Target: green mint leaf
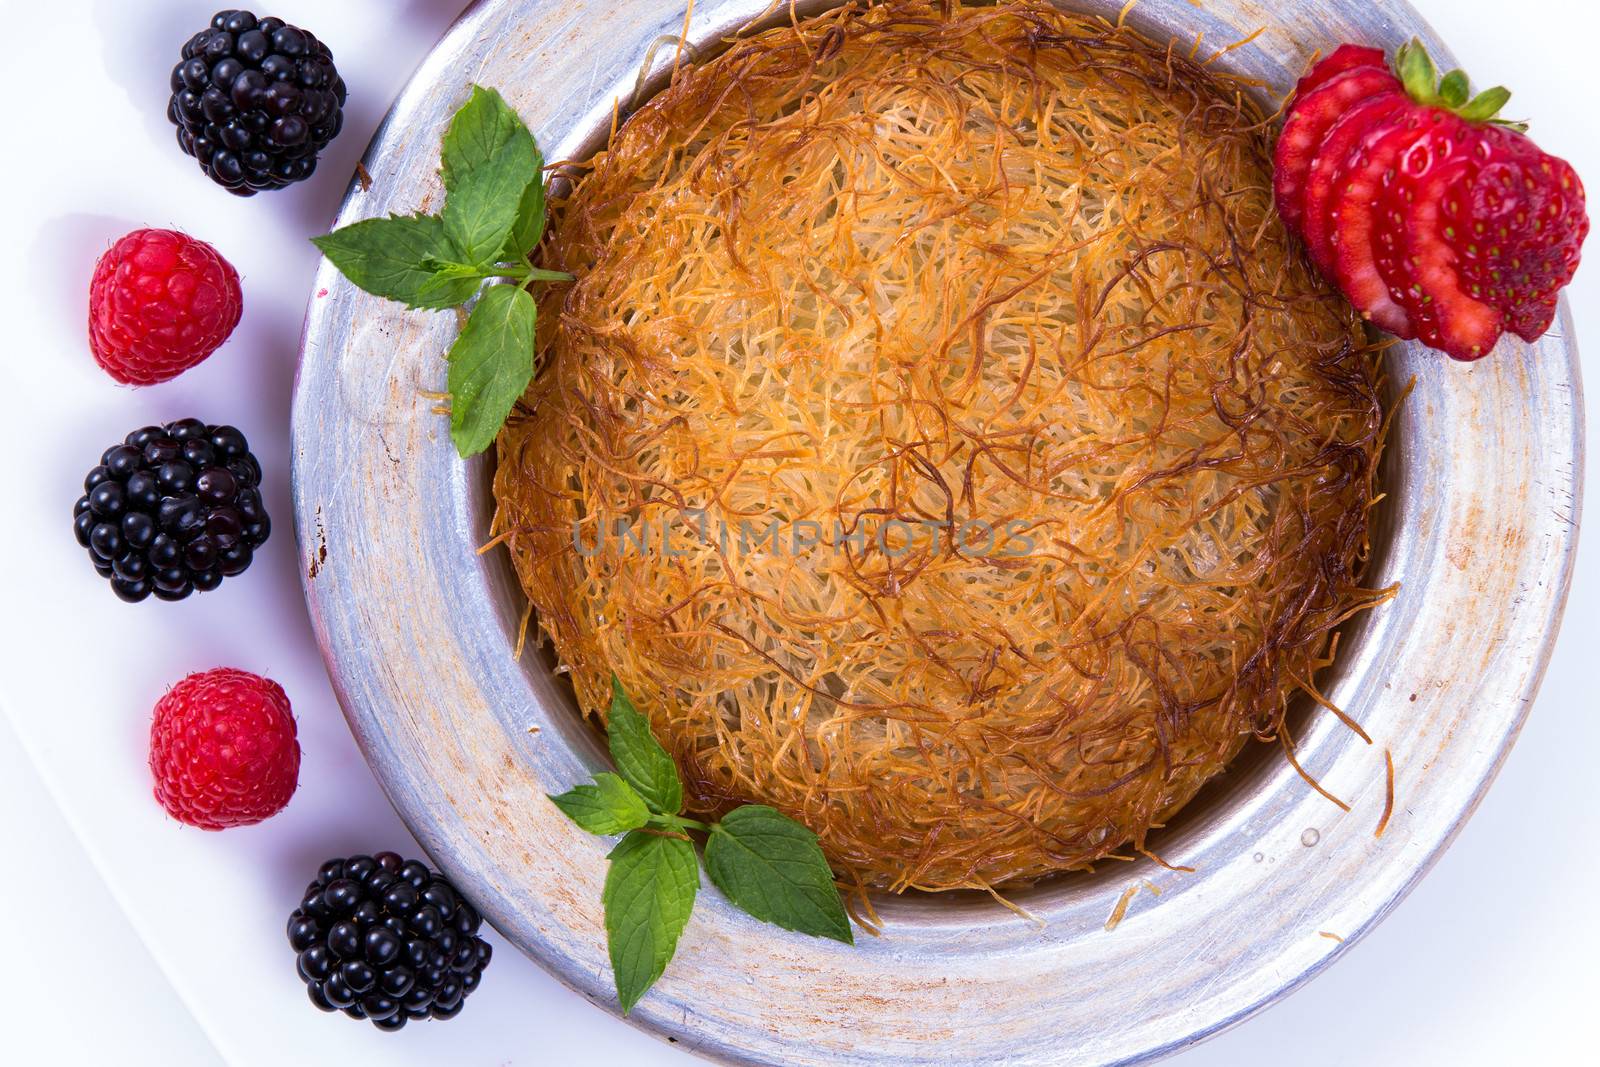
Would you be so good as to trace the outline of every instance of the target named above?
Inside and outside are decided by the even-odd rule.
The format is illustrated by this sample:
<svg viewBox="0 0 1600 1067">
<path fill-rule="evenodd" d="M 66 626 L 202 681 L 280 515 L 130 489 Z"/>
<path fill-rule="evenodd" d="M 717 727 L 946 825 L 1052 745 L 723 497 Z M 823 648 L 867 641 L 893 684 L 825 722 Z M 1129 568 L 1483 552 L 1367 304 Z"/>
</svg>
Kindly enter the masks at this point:
<svg viewBox="0 0 1600 1067">
<path fill-rule="evenodd" d="M 655 738 L 647 718 L 638 712 L 623 690 L 620 681 L 613 676 L 613 694 L 607 721 L 607 732 L 610 751 L 620 773 L 638 792 L 653 812 L 675 816 L 683 806 L 682 784 L 674 761 Z"/>
<path fill-rule="evenodd" d="M 546 194 L 542 172 L 543 162 L 542 157 L 535 145 L 535 159 L 539 172 L 524 192 L 518 210 L 517 217 L 510 236 L 500 258 L 505 261 L 518 262 L 536 247 L 543 235 L 546 224 Z"/>
<path fill-rule="evenodd" d="M 461 256 L 447 235 L 443 222 L 435 216 L 417 215 L 371 219 L 359 222 L 311 240 L 346 277 L 365 292 L 404 303 L 412 309 L 446 309 L 470 300 L 480 284 L 482 275 L 441 278 L 428 265 L 457 259 Z"/>
<path fill-rule="evenodd" d="M 813 832 L 767 805 L 748 805 L 735 809 L 714 826 L 705 846 L 706 869 L 713 883 L 738 907 L 759 919 L 787 929 L 853 944 L 851 927 L 828 866 Z"/>
<path fill-rule="evenodd" d="M 442 143 L 442 174 L 446 192 L 443 220 L 446 230 L 468 263 L 493 262 L 506 249 L 530 184 L 543 179 L 534 139 L 519 117 L 495 90 L 474 86 L 471 96 L 454 117 Z"/>
<path fill-rule="evenodd" d="M 602 895 L 609 951 L 619 1000 L 625 1015 L 662 974 L 674 951 L 692 910 L 699 883 L 698 863 L 693 845 L 687 840 L 634 830 L 629 832 L 609 855 L 609 867 Z"/>
<path fill-rule="evenodd" d="M 462 458 L 485 450 L 494 440 L 514 404 L 526 389 L 533 373 L 537 306 L 530 293 L 511 285 L 494 285 L 485 290 L 448 354 L 449 368 L 447 379 L 451 402 L 451 435 Z"/>
<path fill-rule="evenodd" d="M 647 807 L 632 787 L 614 773 L 606 772 L 595 775 L 593 785 L 581 785 L 565 793 L 548 797 L 575 823 L 590 834 L 609 835 L 621 833 L 644 826 L 651 816 Z"/>
</svg>

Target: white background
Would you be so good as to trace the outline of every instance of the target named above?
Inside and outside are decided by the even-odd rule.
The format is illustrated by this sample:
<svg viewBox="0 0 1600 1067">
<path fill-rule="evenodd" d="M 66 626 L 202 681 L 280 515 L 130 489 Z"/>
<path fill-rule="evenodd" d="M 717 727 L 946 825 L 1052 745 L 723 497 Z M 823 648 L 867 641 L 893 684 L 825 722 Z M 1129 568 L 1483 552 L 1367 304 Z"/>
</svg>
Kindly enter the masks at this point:
<svg viewBox="0 0 1600 1067">
<path fill-rule="evenodd" d="M 164 114 L 167 73 L 183 40 L 206 21 L 219 0 L 4 0 L 7 165 L 0 169 L 0 202 L 9 205 L 0 275 L 7 326 L 0 561 L 0 925 L 0 1061 L 19 1064 L 690 1063 L 688 1056 L 611 1019 L 496 939 L 497 957 L 459 1020 L 385 1035 L 308 1005 L 281 928 L 304 883 L 324 857 L 389 848 L 418 853 L 358 755 L 327 685 L 301 601 L 287 496 L 288 409 L 297 340 L 316 255 L 304 238 L 326 228 L 362 147 L 411 69 L 459 11 L 463 0 L 275 0 L 270 9 L 329 41 L 352 91 L 345 131 L 310 184 L 244 202 L 211 187 L 176 147 Z M 1395 915 L 1320 979 L 1245 1026 L 1171 1061 L 1186 1067 L 1259 1064 L 1573 1063 L 1591 1026 L 1600 925 L 1591 895 L 1600 875 L 1594 836 L 1600 701 L 1593 673 L 1600 644 L 1600 538 L 1587 537 L 1554 662 L 1527 729 L 1495 787 L 1454 848 Z M 103 448 L 141 424 L 191 415 L 239 424 L 263 461 L 276 533 L 248 575 L 180 605 L 122 606 L 93 574 L 68 530 L 78 482 Z M 272 675 L 292 696 L 305 752 L 300 791 L 284 814 L 259 827 L 206 835 L 169 821 L 150 797 L 145 742 L 150 707 L 168 684 L 191 671 L 226 664 Z M 217 356 L 175 382 L 142 390 L 117 389 L 89 360 L 82 326 L 92 261 L 121 233 L 144 225 L 178 227 L 215 243 L 243 274 L 247 310 L 240 330 Z M 1415 0 L 1483 86 L 1503 81 L 1517 92 L 1509 111 L 1535 119 L 1534 135 L 1600 189 L 1600 127 L 1591 85 L 1600 16 L 1589 0 Z M 1570 293 L 1581 334 L 1600 346 L 1600 237 Z M 1600 442 L 1599 402 L 1591 401 L 1590 440 Z"/>
</svg>

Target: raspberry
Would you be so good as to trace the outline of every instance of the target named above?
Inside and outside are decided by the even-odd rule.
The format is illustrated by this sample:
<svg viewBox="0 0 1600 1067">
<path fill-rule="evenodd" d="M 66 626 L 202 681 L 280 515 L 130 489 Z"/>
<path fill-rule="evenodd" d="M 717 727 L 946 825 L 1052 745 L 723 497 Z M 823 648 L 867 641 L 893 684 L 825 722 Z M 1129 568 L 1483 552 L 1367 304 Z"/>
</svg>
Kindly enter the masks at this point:
<svg viewBox="0 0 1600 1067">
<path fill-rule="evenodd" d="M 95 268 L 90 292 L 89 329 L 91 349 L 98 364 L 122 384 L 147 385 L 168 380 L 207 358 L 226 340 L 241 319 L 242 295 L 237 271 L 210 245 L 175 231 L 148 229 L 127 234 L 101 257 Z"/>
<path fill-rule="evenodd" d="M 287 695 L 275 682 L 243 671 L 220 668 L 188 676 L 171 689 L 156 705 L 151 729 L 150 764 L 155 780 L 154 795 L 171 816 L 189 825 L 211 831 L 258 823 L 284 808 L 297 787 L 300 754 L 295 725 Z"/>
</svg>

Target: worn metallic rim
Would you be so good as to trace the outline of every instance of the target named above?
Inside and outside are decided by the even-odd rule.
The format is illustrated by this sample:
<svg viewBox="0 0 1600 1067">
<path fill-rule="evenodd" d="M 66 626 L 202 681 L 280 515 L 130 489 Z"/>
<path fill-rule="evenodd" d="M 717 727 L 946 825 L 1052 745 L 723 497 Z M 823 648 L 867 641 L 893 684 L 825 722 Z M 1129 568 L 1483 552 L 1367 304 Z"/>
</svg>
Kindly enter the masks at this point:
<svg viewBox="0 0 1600 1067">
<path fill-rule="evenodd" d="M 1509 340 L 1493 359 L 1461 366 L 1409 345 L 1389 356 L 1392 380 L 1417 382 L 1394 422 L 1375 582 L 1403 581 L 1399 599 L 1351 628 L 1328 690 L 1376 739 L 1370 748 L 1327 716 L 1309 718 L 1296 741 L 1302 764 L 1354 807 L 1346 814 L 1312 792 L 1280 759 L 1248 761 L 1163 840 L 1163 856 L 1194 874 L 1138 863 L 1025 893 L 1031 923 L 984 901 L 904 899 L 885 902 L 886 934 L 851 949 L 755 924 L 706 887 L 674 963 L 629 1020 L 704 1055 L 736 1062 L 1109 1064 L 1147 1061 L 1222 1031 L 1312 978 L 1387 914 L 1432 865 L 1475 807 L 1518 734 L 1554 642 L 1576 548 L 1582 459 L 1581 389 L 1570 316 L 1564 304 L 1554 331 L 1535 346 Z M 427 393 L 441 391 L 454 316 L 411 313 L 358 292 L 325 263 L 314 282 L 292 412 L 295 519 L 311 618 L 338 697 L 372 768 L 422 845 L 503 934 L 572 987 L 615 1012 L 599 904 L 606 843 L 579 832 L 542 798 L 603 766 L 603 754 L 538 656 L 512 657 L 522 599 L 502 552 L 477 555 L 491 513 L 486 462 L 460 463 Z M 660 82 L 684 20 L 685 0 L 568 0 L 479 0 L 425 61 L 378 132 L 365 161 L 372 188 L 351 187 L 339 224 L 437 201 L 437 137 L 471 79 L 500 88 L 527 119 L 552 159 L 581 156 L 640 85 Z M 1218 61 L 1283 93 L 1312 52 L 1348 39 L 1391 47 L 1416 34 L 1445 62 L 1443 45 L 1405 2 L 1291 0 L 1265 8 L 1252 0 L 1150 1 L 1135 12 L 1146 32 L 1213 47 L 1269 27 L 1254 43 Z M 711 43 L 770 7 L 768 0 L 697 0 L 688 41 Z M 1385 800 L 1384 748 L 1394 752 L 1397 802 L 1385 835 L 1373 836 Z M 1133 886 L 1140 887 L 1114 931 L 1106 919 Z M 1072 6 L 1115 15 L 1119 0 L 1085 0 Z"/>
</svg>

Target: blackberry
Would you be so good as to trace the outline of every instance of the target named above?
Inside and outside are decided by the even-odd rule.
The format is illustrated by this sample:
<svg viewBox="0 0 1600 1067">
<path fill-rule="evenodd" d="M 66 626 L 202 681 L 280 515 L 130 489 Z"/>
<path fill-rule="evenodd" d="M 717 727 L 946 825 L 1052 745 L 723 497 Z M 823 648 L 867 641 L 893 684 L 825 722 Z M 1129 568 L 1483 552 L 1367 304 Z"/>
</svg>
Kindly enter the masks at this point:
<svg viewBox="0 0 1600 1067">
<path fill-rule="evenodd" d="M 262 471 L 243 434 L 233 427 L 187 419 L 136 430 L 106 451 L 84 480 L 84 494 L 74 506 L 74 530 L 80 544 L 87 549 L 97 572 L 110 581 L 113 591 L 126 602 L 139 602 L 151 595 L 170 601 L 185 599 L 191 592 L 215 590 L 224 578 L 244 573 L 271 530 L 259 490 Z"/>
<path fill-rule="evenodd" d="M 328 48 L 308 32 L 276 18 L 258 18 L 250 12 L 230 9 L 216 13 L 208 27 L 189 39 L 172 74 L 168 118 L 176 125 L 179 144 L 213 180 L 237 195 L 250 196 L 261 190 L 281 188 L 312 176 L 319 154 L 341 130 L 346 91 Z"/>
<path fill-rule="evenodd" d="M 287 924 L 288 941 L 298 954 L 298 970 L 313 1004 L 323 1011 L 342 1011 L 351 1018 L 371 1020 L 381 1030 L 400 1030 L 410 1019 L 449 1019 L 458 1014 L 491 958 L 491 946 L 477 935 L 482 918 L 444 878 L 419 861 L 404 861 L 392 851 L 324 862 Z"/>
</svg>

